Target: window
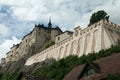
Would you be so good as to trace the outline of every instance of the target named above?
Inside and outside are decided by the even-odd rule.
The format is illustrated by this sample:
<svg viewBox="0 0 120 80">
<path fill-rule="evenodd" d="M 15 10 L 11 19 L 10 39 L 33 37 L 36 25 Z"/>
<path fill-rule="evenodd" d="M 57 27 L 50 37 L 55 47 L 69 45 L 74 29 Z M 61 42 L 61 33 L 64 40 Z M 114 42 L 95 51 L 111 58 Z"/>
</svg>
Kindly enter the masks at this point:
<svg viewBox="0 0 120 80">
<path fill-rule="evenodd" d="M 39 26 L 39 32 L 41 28 Z"/>
<path fill-rule="evenodd" d="M 86 72 L 86 76 L 93 75 L 91 74 L 96 74 L 97 73 L 95 69 L 91 68 L 92 69 L 88 69 Z"/>
<path fill-rule="evenodd" d="M 60 37 L 58 37 L 58 40 L 60 40 Z"/>
<path fill-rule="evenodd" d="M 40 36 L 40 32 L 38 32 L 39 37 Z"/>
<path fill-rule="evenodd" d="M 79 35 L 78 34 L 78 31 L 76 29 L 75 36 Z"/>
<path fill-rule="evenodd" d="M 93 63 L 89 63 L 85 65 L 87 66 L 84 67 L 83 73 L 82 71 L 80 78 L 84 78 L 86 80 L 86 79 L 89 80 L 89 78 L 93 75 L 99 74 L 100 72 L 99 66 L 97 64 Z"/>
</svg>

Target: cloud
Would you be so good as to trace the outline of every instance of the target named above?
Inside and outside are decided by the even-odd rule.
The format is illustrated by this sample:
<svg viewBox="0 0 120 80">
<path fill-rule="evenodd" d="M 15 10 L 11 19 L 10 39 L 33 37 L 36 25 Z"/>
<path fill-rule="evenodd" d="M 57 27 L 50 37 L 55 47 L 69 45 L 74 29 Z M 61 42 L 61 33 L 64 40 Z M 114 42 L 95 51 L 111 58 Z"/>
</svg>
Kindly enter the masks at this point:
<svg viewBox="0 0 120 80">
<path fill-rule="evenodd" d="M 4 36 L 8 34 L 8 29 L 4 24 L 0 24 L 0 36 Z"/>
<path fill-rule="evenodd" d="M 0 39 L 0 45 L 2 41 L 4 44 L 5 42 L 10 40 L 11 42 L 15 40 L 12 38 L 11 40 L 11 36 L 16 36 L 16 39 L 21 38 L 32 30 L 34 26 L 34 24 L 42 23 L 43 24 L 47 24 L 48 21 L 50 16 L 51 16 L 53 25 L 58 25 L 63 31 L 68 30 L 73 30 L 73 28 L 79 25 L 83 28 L 87 27 L 91 14 L 99 10 L 105 10 L 110 16 L 110 21 L 114 22 L 115 23 L 120 24 L 120 15 L 119 17 L 120 12 L 120 8 L 119 3 L 120 5 L 120 0 L 81 0 L 19 0 L 19 3 L 18 0 L 0 0 Z M 6 48 L 7 50 L 9 49 L 7 48 Z M 3 41 L 4 39 L 4 43 Z"/>
<path fill-rule="evenodd" d="M 96 11 L 100 10 L 104 10 L 108 12 L 108 13 L 111 17 L 110 19 L 114 22 L 120 23 L 119 19 L 118 21 L 120 11 L 117 10 L 120 8 L 119 4 L 120 2 L 119 0 L 112 1 L 114 0 L 109 0 L 104 1 L 104 0 L 99 1 L 95 0 L 93 1 L 83 0 L 85 1 L 79 0 L 75 0 L 77 1 L 71 0 L 59 0 L 61 1 L 55 0 L 50 1 L 46 0 L 32 0 L 28 2 L 28 0 L 24 1 L 22 0 L 20 4 L 16 4 L 16 6 L 11 7 L 11 9 L 13 12 L 13 16 L 16 16 L 19 20 L 34 21 L 43 21 L 47 22 L 48 19 L 51 15 L 53 19 L 53 22 L 61 26 L 65 27 L 71 25 L 71 26 L 75 26 L 75 23 L 79 21 L 82 27 L 86 27 L 89 21 L 90 14 L 91 14 Z"/>
<path fill-rule="evenodd" d="M 113 17 L 109 18 L 114 22 L 120 23 L 120 20 L 119 22 L 118 18 L 120 11 L 118 11 L 119 7 L 120 0 L 99 0 L 101 1 L 95 0 L 91 1 L 87 0 L 69 0 L 48 0 L 20 0 L 18 4 L 17 0 L 2 0 L 0 3 L 2 5 L 8 5 L 10 6 L 10 10 L 14 13 L 12 13 L 12 17 L 13 17 L 21 21 L 28 21 L 43 22 L 47 22 L 49 17 L 51 16 L 53 20 L 54 23 L 59 25 L 63 27 L 60 28 L 66 27 L 66 29 L 69 29 L 69 26 L 73 28 L 76 24 L 80 24 L 80 26 L 85 27 L 86 27 L 89 22 L 90 14 L 92 14 L 94 12 L 103 9 L 101 10 L 105 10 Z M 116 14 L 118 15 L 113 15 Z M 116 18 L 118 19 L 115 19 Z"/>
<path fill-rule="evenodd" d="M 0 58 L 5 57 L 5 53 L 6 53 L 11 50 L 9 49 L 14 45 L 12 44 L 16 44 L 20 42 L 22 40 L 17 39 L 16 37 L 12 37 L 12 39 L 10 39 L 4 40 L 2 44 L 0 44 Z"/>
</svg>

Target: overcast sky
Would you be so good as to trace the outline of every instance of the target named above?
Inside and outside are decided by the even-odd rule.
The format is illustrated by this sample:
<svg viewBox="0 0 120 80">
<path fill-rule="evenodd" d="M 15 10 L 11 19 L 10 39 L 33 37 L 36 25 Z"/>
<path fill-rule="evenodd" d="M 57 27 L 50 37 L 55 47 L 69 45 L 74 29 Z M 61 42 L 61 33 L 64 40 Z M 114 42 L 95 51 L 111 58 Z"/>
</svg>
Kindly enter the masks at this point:
<svg viewBox="0 0 120 80">
<path fill-rule="evenodd" d="M 49 17 L 51 17 L 53 25 L 58 25 L 63 31 L 66 30 L 73 30 L 75 26 L 81 25 L 80 26 L 83 28 L 87 27 L 91 14 L 99 10 L 105 10 L 110 16 L 110 21 L 111 21 L 117 24 L 120 24 L 120 0 L 0 0 L 0 58 L 3 57 L 5 57 L 6 52 L 8 52 L 14 43 L 15 44 L 16 44 L 20 42 L 23 36 L 30 32 L 33 28 L 35 24 L 42 23 L 46 25 L 48 23 Z"/>
</svg>

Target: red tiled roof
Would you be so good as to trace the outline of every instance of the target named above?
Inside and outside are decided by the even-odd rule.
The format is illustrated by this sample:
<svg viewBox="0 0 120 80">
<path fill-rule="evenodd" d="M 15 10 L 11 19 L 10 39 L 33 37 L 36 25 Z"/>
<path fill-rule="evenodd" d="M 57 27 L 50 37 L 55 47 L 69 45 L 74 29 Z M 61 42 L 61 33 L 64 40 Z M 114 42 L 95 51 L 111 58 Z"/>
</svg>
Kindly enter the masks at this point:
<svg viewBox="0 0 120 80">
<path fill-rule="evenodd" d="M 99 59 L 93 62 L 94 63 L 98 65 L 100 70 L 100 75 L 101 73 L 102 77 L 107 77 L 108 74 L 113 74 L 120 73 L 120 53 L 119 53 L 106 57 Z M 71 70 L 71 72 L 70 72 L 65 76 L 63 80 L 82 80 L 80 79 L 79 78 L 79 77 L 83 70 L 85 66 L 85 64 L 81 65 L 80 65 Z"/>
</svg>

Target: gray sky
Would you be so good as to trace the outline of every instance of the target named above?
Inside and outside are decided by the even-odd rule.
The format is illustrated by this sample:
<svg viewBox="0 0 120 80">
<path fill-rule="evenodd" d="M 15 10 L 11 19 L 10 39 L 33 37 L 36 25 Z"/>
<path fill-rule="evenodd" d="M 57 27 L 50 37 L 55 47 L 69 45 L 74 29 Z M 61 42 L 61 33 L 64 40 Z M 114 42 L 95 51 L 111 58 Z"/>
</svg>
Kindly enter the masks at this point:
<svg viewBox="0 0 120 80">
<path fill-rule="evenodd" d="M 63 31 L 66 30 L 73 30 L 74 27 L 79 25 L 83 28 L 87 27 L 91 14 L 99 10 L 105 10 L 110 16 L 110 21 L 111 21 L 117 24 L 120 24 L 120 4 L 120 0 L 0 0 L 0 58 L 3 57 L 5 57 L 5 53 L 9 51 L 13 44 L 16 44 L 20 42 L 23 36 L 30 32 L 33 28 L 35 24 L 42 23 L 46 25 L 48 22 L 50 16 L 51 16 L 53 25 L 58 25 Z"/>
</svg>

